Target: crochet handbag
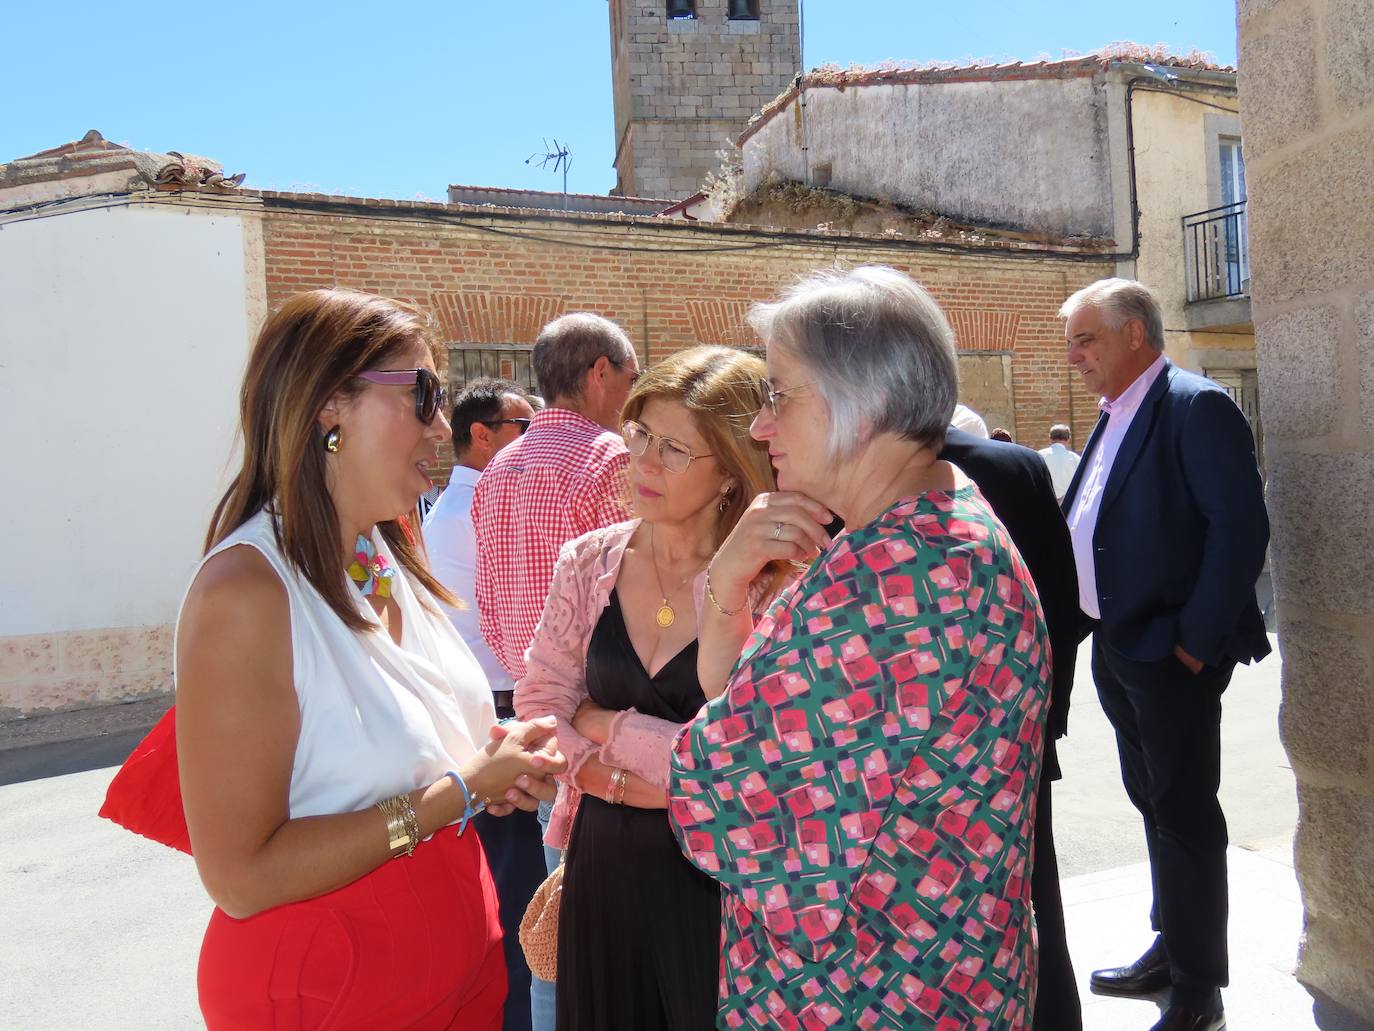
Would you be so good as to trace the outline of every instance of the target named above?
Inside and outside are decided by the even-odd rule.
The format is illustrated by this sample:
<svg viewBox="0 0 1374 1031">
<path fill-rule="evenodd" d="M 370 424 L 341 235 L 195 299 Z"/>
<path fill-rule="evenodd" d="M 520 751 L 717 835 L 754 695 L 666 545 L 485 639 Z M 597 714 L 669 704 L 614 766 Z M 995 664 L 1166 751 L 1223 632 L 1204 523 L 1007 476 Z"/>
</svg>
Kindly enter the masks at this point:
<svg viewBox="0 0 1374 1031">
<path fill-rule="evenodd" d="M 552 982 L 556 979 L 558 935 L 564 867 L 561 854 L 559 864 L 539 886 L 528 905 L 520 924 L 518 937 L 529 968 L 533 975 L 543 980 Z"/>
<path fill-rule="evenodd" d="M 549 982 L 556 981 L 558 939 L 564 866 L 572 826 L 577 813 L 576 805 L 572 805 L 566 819 L 565 834 L 558 865 L 538 887 L 527 907 L 519 927 L 518 938 L 529 968 L 534 976 Z"/>
</svg>

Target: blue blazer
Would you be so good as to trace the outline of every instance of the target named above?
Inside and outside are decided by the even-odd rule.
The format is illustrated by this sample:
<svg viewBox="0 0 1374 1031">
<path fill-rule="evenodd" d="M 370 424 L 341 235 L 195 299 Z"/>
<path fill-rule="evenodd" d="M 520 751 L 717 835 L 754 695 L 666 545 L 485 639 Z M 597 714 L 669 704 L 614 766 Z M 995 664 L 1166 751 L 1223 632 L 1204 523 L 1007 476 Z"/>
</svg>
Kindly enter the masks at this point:
<svg viewBox="0 0 1374 1031">
<path fill-rule="evenodd" d="M 1214 382 L 1166 363 L 1133 419 L 1109 473 L 1093 537 L 1094 559 L 1101 620 L 1097 628 L 1112 648 L 1129 658 L 1147 662 L 1168 658 L 1176 644 L 1207 665 L 1263 658 L 1271 649 L 1254 593 L 1270 535 L 1251 428 L 1229 395 Z M 1095 428 L 1062 505 L 1067 516 L 1106 422 L 1105 413 Z"/>
</svg>

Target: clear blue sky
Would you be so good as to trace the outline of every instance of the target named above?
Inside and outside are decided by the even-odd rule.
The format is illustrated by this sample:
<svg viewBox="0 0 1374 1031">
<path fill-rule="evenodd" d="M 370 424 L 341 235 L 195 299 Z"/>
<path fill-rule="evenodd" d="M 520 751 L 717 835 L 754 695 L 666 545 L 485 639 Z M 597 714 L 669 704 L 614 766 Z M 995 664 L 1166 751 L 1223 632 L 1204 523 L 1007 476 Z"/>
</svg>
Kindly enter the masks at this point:
<svg viewBox="0 0 1374 1031">
<path fill-rule="evenodd" d="M 571 191 L 603 194 L 614 184 L 608 0 L 459 0 L 384 4 L 198 3 L 126 7 L 83 0 L 54 7 L 16 0 L 5 15 L 5 66 L 11 94 L 0 112 L 0 162 L 46 149 L 98 129 L 108 139 L 140 149 L 197 153 L 220 160 L 228 173 L 247 172 L 249 187 L 442 200 L 449 183 L 559 190 L 561 179 L 524 161 L 554 137 L 572 148 Z M 804 0 L 806 65 L 1055 58 L 1122 40 L 1207 51 L 1224 65 L 1236 59 L 1235 5 L 1231 0 Z"/>
</svg>

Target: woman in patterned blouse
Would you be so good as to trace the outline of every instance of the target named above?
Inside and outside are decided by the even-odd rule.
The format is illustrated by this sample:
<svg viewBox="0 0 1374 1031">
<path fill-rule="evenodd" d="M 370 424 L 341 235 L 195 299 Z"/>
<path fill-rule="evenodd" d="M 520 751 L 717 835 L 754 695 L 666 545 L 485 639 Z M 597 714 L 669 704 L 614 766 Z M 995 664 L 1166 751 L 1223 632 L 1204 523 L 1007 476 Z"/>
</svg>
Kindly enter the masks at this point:
<svg viewBox="0 0 1374 1031">
<path fill-rule="evenodd" d="M 1034 801 L 1041 761 L 1049 666 L 1047 638 L 1032 580 L 1001 524 L 963 473 L 936 458 L 957 399 L 957 369 L 951 328 L 929 294 L 893 269 L 870 267 L 814 276 L 750 316 L 767 345 L 767 399 L 750 432 L 769 445 L 780 491 L 757 498 L 710 564 L 700 634 L 700 667 L 708 704 L 676 741 L 669 790 L 670 816 L 683 853 L 722 885 L 724 930 L 718 1025 L 725 1028 L 812 1028 L 1019 1031 L 1030 1026 L 1035 958 L 1029 888 Z M 752 623 L 746 588 L 766 561 L 811 561 L 809 571 Z M 708 675 L 728 653 L 740 655 L 730 674 Z M 823 529 L 836 514 L 846 529 L 832 541 Z"/>
</svg>

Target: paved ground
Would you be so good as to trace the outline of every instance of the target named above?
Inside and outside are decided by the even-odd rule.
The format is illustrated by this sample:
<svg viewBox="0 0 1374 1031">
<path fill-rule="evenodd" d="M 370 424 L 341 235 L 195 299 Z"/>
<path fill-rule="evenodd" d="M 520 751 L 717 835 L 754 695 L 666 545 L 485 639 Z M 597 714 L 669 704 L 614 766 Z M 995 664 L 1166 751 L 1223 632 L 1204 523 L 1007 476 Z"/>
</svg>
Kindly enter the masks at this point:
<svg viewBox="0 0 1374 1031">
<path fill-rule="evenodd" d="M 210 908 L 188 858 L 119 830 L 94 816 L 116 764 L 140 736 L 126 724 L 155 720 L 159 706 L 149 702 L 141 714 L 122 712 L 112 722 L 118 733 L 0 751 L 0 922 L 0 1028 L 155 1031 L 198 1027 L 194 982 L 198 943 Z M 1226 993 L 1232 1031 L 1369 1031 L 1343 1014 L 1320 1010 L 1292 976 L 1301 924 L 1301 906 L 1292 869 L 1291 842 L 1296 816 L 1293 779 L 1277 737 L 1278 663 L 1275 656 L 1254 669 L 1242 669 L 1226 695 L 1223 794 L 1234 845 L 1231 851 L 1233 987 Z M 1148 875 L 1139 825 L 1120 785 L 1111 735 L 1094 696 L 1085 661 L 1063 762 L 1068 775 L 1055 800 L 1071 947 L 1083 986 L 1092 967 L 1131 960 L 1147 943 Z M 1084 994 L 1087 1031 L 1145 1031 L 1157 1018 L 1158 1008 L 1147 1001 L 1103 999 Z M 62 735 L 28 727 L 25 741 Z M 82 734 L 99 728 L 86 716 Z"/>
<path fill-rule="evenodd" d="M 1229 1026 L 1232 1031 L 1366 1031 L 1369 1027 L 1333 1007 L 1323 1008 L 1293 977 L 1297 941 L 1302 927 L 1302 907 L 1291 864 L 1291 850 L 1287 844 L 1257 853 L 1233 847 L 1228 856 L 1232 910 L 1229 930 L 1232 983 L 1224 992 Z M 1092 966 L 1138 955 L 1150 940 L 1141 915 L 1149 909 L 1150 891 L 1148 864 L 1138 864 L 1067 879 L 1064 884 L 1069 941 L 1080 986 L 1085 987 Z M 1134 1000 L 1092 995 L 1083 990 L 1085 1031 L 1146 1031 L 1158 1018 L 1165 1001 Z"/>
<path fill-rule="evenodd" d="M 1139 816 L 1129 802 L 1122 787 L 1114 736 L 1096 697 L 1090 670 L 1088 646 L 1080 648 L 1068 737 L 1060 742 L 1059 752 L 1065 776 L 1054 788 L 1055 829 L 1061 872 L 1066 877 L 1148 861 Z M 1239 667 L 1223 698 L 1223 766 L 1221 796 L 1233 846 L 1252 851 L 1265 851 L 1291 841 L 1297 818 L 1295 780 L 1278 736 L 1277 716 L 1281 696 L 1277 639 L 1270 636 L 1276 651 L 1259 664 Z"/>
</svg>

